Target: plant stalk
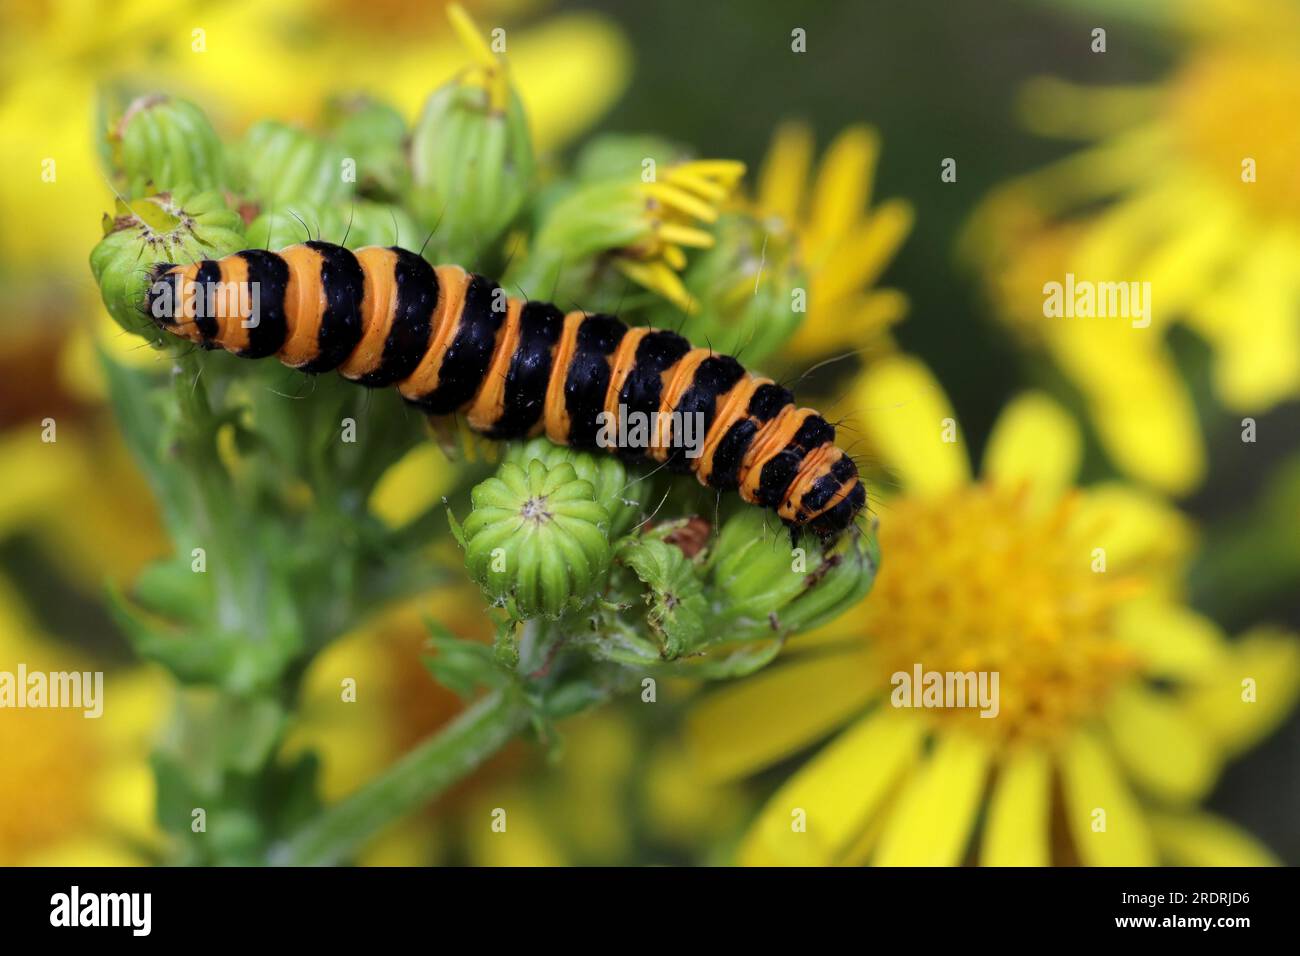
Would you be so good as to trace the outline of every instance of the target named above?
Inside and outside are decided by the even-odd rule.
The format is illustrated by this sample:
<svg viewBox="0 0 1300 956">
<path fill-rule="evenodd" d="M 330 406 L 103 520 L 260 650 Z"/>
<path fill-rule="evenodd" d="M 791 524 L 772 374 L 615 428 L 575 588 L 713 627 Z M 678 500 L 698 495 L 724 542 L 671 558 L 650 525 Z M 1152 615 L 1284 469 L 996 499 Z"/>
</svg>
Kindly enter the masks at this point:
<svg viewBox="0 0 1300 956">
<path fill-rule="evenodd" d="M 529 710 L 515 692 L 495 691 L 483 697 L 437 733 L 431 736 L 355 793 L 321 812 L 316 818 L 270 852 L 268 860 L 273 865 L 300 866 L 321 866 L 338 864 L 384 826 L 425 803 L 471 772 L 512 738 L 527 722 Z"/>
</svg>

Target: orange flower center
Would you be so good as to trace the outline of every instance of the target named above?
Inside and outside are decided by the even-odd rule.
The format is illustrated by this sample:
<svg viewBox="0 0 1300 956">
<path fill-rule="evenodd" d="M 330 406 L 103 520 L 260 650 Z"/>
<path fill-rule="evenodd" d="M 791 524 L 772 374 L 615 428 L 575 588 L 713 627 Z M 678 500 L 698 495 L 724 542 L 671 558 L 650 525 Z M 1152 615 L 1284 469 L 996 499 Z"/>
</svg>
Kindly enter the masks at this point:
<svg viewBox="0 0 1300 956">
<path fill-rule="evenodd" d="M 1073 498 L 1044 511 L 1035 511 L 1023 492 L 982 483 L 932 499 L 899 498 L 891 503 L 881 526 L 882 570 L 865 608 L 866 627 L 897 706 L 909 702 L 940 720 L 955 721 L 1002 740 L 1018 739 L 1049 740 L 1098 711 L 1113 686 L 1133 670 L 1137 662 L 1113 635 L 1112 618 L 1116 603 L 1132 591 L 1132 580 L 1094 569 L 1093 546 L 1072 529 Z M 944 681 L 935 705 L 933 673 Z"/>
</svg>

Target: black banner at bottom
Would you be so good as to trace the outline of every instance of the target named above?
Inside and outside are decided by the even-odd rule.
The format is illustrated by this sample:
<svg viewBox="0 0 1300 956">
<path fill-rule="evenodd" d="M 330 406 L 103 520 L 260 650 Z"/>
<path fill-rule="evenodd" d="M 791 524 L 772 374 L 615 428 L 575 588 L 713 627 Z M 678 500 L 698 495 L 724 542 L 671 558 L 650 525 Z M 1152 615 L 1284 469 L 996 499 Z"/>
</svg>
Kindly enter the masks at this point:
<svg viewBox="0 0 1300 956">
<path fill-rule="evenodd" d="M 0 869 L 0 922 L 7 942 L 77 935 L 80 942 L 192 941 L 204 944 L 278 940 L 343 944 L 351 940 L 376 943 L 376 934 L 406 933 L 432 945 L 463 945 L 466 937 L 581 933 L 643 934 L 662 943 L 677 935 L 682 941 L 764 939 L 777 929 L 812 932 L 823 941 L 878 939 L 920 932 L 927 944 L 946 939 L 1019 940 L 1050 927 L 1058 940 L 1081 938 L 1209 939 L 1225 944 L 1260 931 L 1276 936 L 1295 921 L 1296 870 L 1163 869 L 1159 870 L 766 870 L 661 868 L 608 870 L 394 869 Z"/>
</svg>

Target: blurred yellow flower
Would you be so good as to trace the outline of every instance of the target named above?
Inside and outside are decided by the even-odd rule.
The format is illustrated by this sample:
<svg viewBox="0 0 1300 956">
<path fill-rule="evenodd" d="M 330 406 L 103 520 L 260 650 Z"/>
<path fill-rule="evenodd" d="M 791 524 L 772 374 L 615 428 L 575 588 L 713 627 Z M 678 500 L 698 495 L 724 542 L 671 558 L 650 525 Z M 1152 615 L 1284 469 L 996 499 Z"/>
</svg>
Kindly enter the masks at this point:
<svg viewBox="0 0 1300 956">
<path fill-rule="evenodd" d="M 390 609 L 374 621 L 330 644 L 312 663 L 305 678 L 299 719 L 285 746 L 288 755 L 314 748 L 322 758 L 321 794 L 327 803 L 338 801 L 374 777 L 419 742 L 455 717 L 465 705 L 457 695 L 435 682 L 421 660 L 428 653 L 426 619 L 432 616 L 461 638 L 489 640 L 491 628 L 476 587 L 466 585 L 417 596 Z M 361 852 L 359 862 L 368 865 L 430 865 L 448 854 L 446 831 L 437 825 L 440 816 L 457 812 L 474 789 L 492 785 L 502 771 L 518 762 L 517 750 L 509 747 L 466 783 L 437 799 L 434 812 L 418 811 L 375 837 Z M 354 681 L 355 699 L 344 698 L 345 681 Z"/>
<path fill-rule="evenodd" d="M 799 642 L 784 664 L 705 699 L 692 715 L 687 735 L 702 764 L 717 779 L 735 777 L 788 757 L 850 724 L 773 795 L 739 852 L 744 863 L 1041 864 L 1149 865 L 1161 860 L 1230 863 L 1268 861 L 1268 852 L 1223 822 L 1187 815 L 1229 758 L 1280 722 L 1300 692 L 1300 644 L 1293 636 L 1260 629 L 1233 641 L 1178 600 L 1177 573 L 1191 546 L 1191 531 L 1179 514 L 1152 496 L 1122 484 L 1073 488 L 1082 440 L 1067 414 L 1043 394 L 1023 394 L 1003 411 L 985 450 L 982 478 L 973 478 L 955 414 L 927 369 L 915 360 L 893 356 L 865 371 L 850 396 L 879 454 L 897 476 L 902 490 L 881 505 L 882 569 L 870 599 L 834 625 Z M 925 672 L 999 674 L 994 718 L 970 708 L 910 708 L 899 690 L 919 667 Z M 1224 836 L 1198 844 L 1194 834 L 1211 829 Z"/>
<path fill-rule="evenodd" d="M 39 543 L 46 557 L 91 593 L 98 594 L 107 581 L 128 582 L 149 561 L 165 555 L 169 551 L 150 490 L 117 435 L 68 420 L 56 421 L 58 441 L 43 442 L 39 423 L 0 433 L 0 468 L 8 478 L 0 492 L 0 537 L 23 533 Z"/>
<path fill-rule="evenodd" d="M 68 343 L 88 344 L 89 335 L 66 337 L 67 328 L 24 329 L 20 334 L 0 335 L 0 469 L 7 478 L 0 490 L 0 540 L 22 535 L 41 545 L 43 556 L 88 590 L 97 593 L 107 579 L 126 582 L 149 560 L 168 551 L 150 491 L 108 418 L 96 406 L 99 400 L 92 383 L 99 371 L 89 348 L 68 349 Z"/>
<path fill-rule="evenodd" d="M 698 226 L 715 222 L 719 215 L 719 206 L 728 198 L 745 171 L 744 163 L 732 160 L 692 160 L 671 165 L 665 169 L 661 179 L 638 184 L 642 206 L 641 217 L 649 228 L 648 234 L 634 245 L 621 250 L 614 261 L 617 268 L 631 280 L 657 293 L 689 314 L 698 308 L 678 275 L 686 266 L 685 248 L 711 248 L 715 242 L 713 235 Z"/>
<path fill-rule="evenodd" d="M 1169 326 L 1161 309 L 1153 307 L 1154 318 L 1149 328 L 1134 328 L 1129 321 L 1045 318 L 1043 285 L 1071 274 L 1090 275 L 1074 261 L 1092 223 L 1088 220 L 1057 223 L 1043 222 L 1033 208 L 1009 193 L 985 206 L 984 217 L 1000 217 L 998 251 L 990 241 L 977 253 L 987 259 L 986 283 L 998 318 L 1009 324 L 1025 344 L 1044 351 L 1080 391 L 1088 416 L 1103 446 L 1120 471 L 1169 494 L 1184 494 L 1198 486 L 1205 474 L 1206 455 L 1190 390 L 1183 380 L 1162 331 Z"/>
<path fill-rule="evenodd" d="M 962 254 L 986 275 L 998 316 L 1039 340 L 1083 395 L 1106 451 L 1123 471 L 1168 493 L 1186 494 L 1203 480 L 1205 455 L 1188 387 L 1182 380 L 1165 339 L 1171 327 L 1181 324 L 1205 341 L 1213 353 L 1212 386 L 1219 400 L 1232 412 L 1262 412 L 1300 392 L 1300 188 L 1293 173 L 1300 161 L 1294 118 L 1300 107 L 1300 20 L 1292 3 L 1201 1 L 1158 8 L 1187 36 L 1183 59 L 1164 81 L 1148 86 L 1085 88 L 1054 79 L 1037 79 L 1026 88 L 1022 106 L 1029 126 L 1041 134 L 1096 141 L 1095 145 L 998 188 L 977 211 L 962 241 Z M 1089 282 L 1150 282 L 1152 313 L 1149 327 L 1133 328 L 1123 320 L 1047 318 L 1044 314 L 1045 282 L 1064 282 L 1067 272 Z"/>
<path fill-rule="evenodd" d="M 749 204 L 754 214 L 764 220 L 772 234 L 793 249 L 794 262 L 808 274 L 807 316 L 785 351 L 792 361 L 824 356 L 835 349 L 883 347 L 888 344 L 887 330 L 905 315 L 908 303 L 904 294 L 896 290 L 872 288 L 910 231 L 913 220 L 912 206 L 902 200 L 889 200 L 871 209 L 875 170 L 880 147 L 877 132 L 863 125 L 849 126 L 835 138 L 825 152 L 815 177 L 809 182 L 813 155 L 813 132 L 804 124 L 791 122 L 778 127 L 763 165 L 755 197 Z"/>
<path fill-rule="evenodd" d="M 150 737 L 166 703 L 165 682 L 152 669 L 107 670 L 102 685 L 102 716 L 87 718 L 81 709 L 0 709 L 0 750 L 6 767 L 0 777 L 0 866 L 29 865 L 130 865 L 146 862 L 159 843 L 153 818 L 154 790 L 148 759 Z M 39 634 L 9 582 L 0 578 L 0 670 L 14 675 L 22 664 L 28 672 L 95 671 L 103 667 L 61 647 Z"/>
</svg>

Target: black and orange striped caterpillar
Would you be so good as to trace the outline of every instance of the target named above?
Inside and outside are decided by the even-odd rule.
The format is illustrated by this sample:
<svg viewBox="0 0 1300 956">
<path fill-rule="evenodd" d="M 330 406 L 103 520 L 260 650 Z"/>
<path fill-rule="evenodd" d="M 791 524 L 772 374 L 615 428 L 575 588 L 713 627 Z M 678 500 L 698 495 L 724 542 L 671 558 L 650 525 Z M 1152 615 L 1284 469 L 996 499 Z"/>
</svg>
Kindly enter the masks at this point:
<svg viewBox="0 0 1300 956">
<path fill-rule="evenodd" d="M 746 371 L 736 358 L 696 347 L 674 332 L 628 326 L 612 315 L 562 312 L 552 304 L 506 296 L 496 282 L 453 265 L 432 266 L 418 254 L 396 247 L 367 247 L 354 251 L 330 243 L 310 240 L 275 252 L 255 249 L 188 265 L 158 264 L 151 271 L 145 309 L 158 327 L 208 348 L 220 347 L 246 358 L 278 357 L 284 364 L 311 374 L 336 369 L 346 378 L 369 387 L 395 386 L 403 398 L 429 415 L 464 414 L 471 428 L 493 439 L 516 439 L 543 433 L 554 443 L 594 450 L 604 417 L 635 412 L 667 424 L 642 448 L 618 448 L 626 460 L 648 456 L 681 473 L 693 472 L 707 488 L 738 491 L 744 501 L 774 510 L 787 526 L 831 538 L 850 526 L 865 505 L 866 491 L 853 460 L 835 445 L 835 427 L 811 408 L 797 408 L 788 388 Z M 694 458 L 673 447 L 671 421 L 701 415 L 703 444 Z"/>
</svg>

